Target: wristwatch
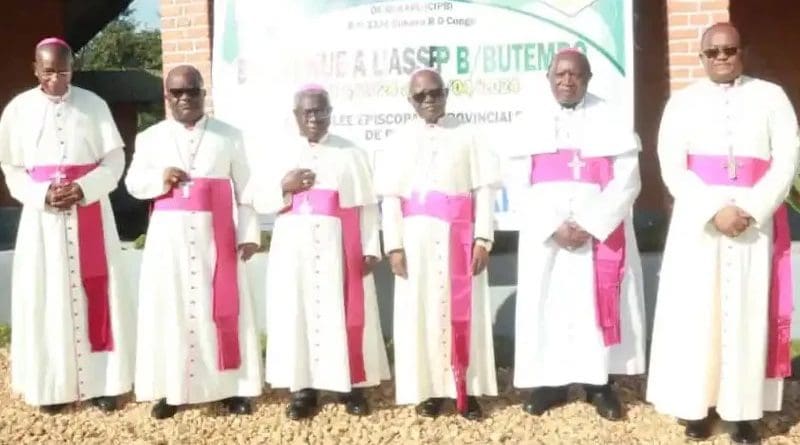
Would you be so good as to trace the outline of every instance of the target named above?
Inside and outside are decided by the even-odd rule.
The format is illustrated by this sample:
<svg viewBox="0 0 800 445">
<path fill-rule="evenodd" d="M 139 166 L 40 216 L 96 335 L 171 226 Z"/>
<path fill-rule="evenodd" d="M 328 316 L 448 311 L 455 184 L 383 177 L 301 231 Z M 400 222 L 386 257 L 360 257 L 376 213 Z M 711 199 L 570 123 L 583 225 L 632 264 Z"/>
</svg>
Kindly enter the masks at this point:
<svg viewBox="0 0 800 445">
<path fill-rule="evenodd" d="M 492 242 L 486 239 L 482 238 L 476 238 L 475 241 L 475 245 L 483 247 L 487 252 L 491 252 L 491 251 L 493 244 Z"/>
</svg>

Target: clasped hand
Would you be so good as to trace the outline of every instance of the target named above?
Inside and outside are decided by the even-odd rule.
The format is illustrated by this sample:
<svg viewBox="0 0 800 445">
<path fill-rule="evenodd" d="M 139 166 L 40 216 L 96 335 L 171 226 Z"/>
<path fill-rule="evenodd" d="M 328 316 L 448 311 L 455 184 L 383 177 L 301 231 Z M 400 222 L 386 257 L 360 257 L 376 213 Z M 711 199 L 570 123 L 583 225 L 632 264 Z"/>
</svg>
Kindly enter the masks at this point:
<svg viewBox="0 0 800 445">
<path fill-rule="evenodd" d="M 716 213 L 712 219 L 712 223 L 717 230 L 726 236 L 733 238 L 737 237 L 754 223 L 754 218 L 738 206 L 730 205 L 723 208 Z"/>
<path fill-rule="evenodd" d="M 77 183 L 71 182 L 70 183 L 58 184 L 51 184 L 46 194 L 45 203 L 50 206 L 62 210 L 68 210 L 84 198 L 83 192 L 80 186 Z"/>
<path fill-rule="evenodd" d="M 576 223 L 572 221 L 565 221 L 554 233 L 552 237 L 558 246 L 564 249 L 570 250 L 574 250 L 581 247 L 591 239 L 591 235 Z"/>
</svg>

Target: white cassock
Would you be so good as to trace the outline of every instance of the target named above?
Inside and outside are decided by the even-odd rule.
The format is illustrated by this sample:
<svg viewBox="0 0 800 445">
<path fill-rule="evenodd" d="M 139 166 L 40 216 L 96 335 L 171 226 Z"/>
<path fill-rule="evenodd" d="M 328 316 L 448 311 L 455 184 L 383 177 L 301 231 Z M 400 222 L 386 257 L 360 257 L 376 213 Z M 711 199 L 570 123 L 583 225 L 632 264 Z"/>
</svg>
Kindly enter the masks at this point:
<svg viewBox="0 0 800 445">
<path fill-rule="evenodd" d="M 704 79 L 674 94 L 667 104 L 661 121 L 658 149 L 663 179 L 675 201 L 661 270 L 651 350 L 647 398 L 658 411 L 688 420 L 705 418 L 709 407 L 715 407 L 720 416 L 728 421 L 761 419 L 763 411 L 780 410 L 782 400 L 782 379 L 765 379 L 772 242 L 772 214 L 784 199 L 793 180 L 798 159 L 798 126 L 791 104 L 779 85 L 743 76 L 729 89 Z M 753 157 L 772 161 L 768 171 L 754 187 L 709 186 L 685 166 L 687 154 Z M 721 208 L 732 203 L 752 215 L 756 223 L 733 240 L 719 233 L 710 221 Z"/>
<path fill-rule="evenodd" d="M 516 313 L 514 385 L 520 387 L 562 386 L 572 383 L 602 385 L 607 383 L 609 374 L 639 374 L 645 371 L 645 335 L 643 285 L 640 259 L 632 222 L 632 205 L 641 188 L 638 164 L 639 142 L 636 136 L 620 118 L 620 113 L 597 96 L 589 94 L 573 109 L 564 109 L 554 100 L 549 100 L 520 120 L 523 130 L 536 137 L 518 138 L 509 148 L 512 186 L 521 187 L 518 275 Z M 625 246 L 625 261 L 620 293 L 619 315 L 621 342 L 607 347 L 597 319 L 595 290 L 594 255 L 591 241 L 572 251 L 560 248 L 551 235 L 568 219 L 583 227 L 596 240 L 604 241 L 620 224 L 624 224 Z M 579 179 L 585 158 L 602 157 L 610 158 L 614 177 L 602 189 L 598 184 L 571 179 L 531 183 L 532 155 L 554 153 L 560 149 L 580 149 L 580 158 L 571 158 L 567 166 Z"/>
<path fill-rule="evenodd" d="M 256 332 L 253 309 L 244 263 L 238 258 L 239 318 L 238 328 L 241 363 L 238 369 L 218 370 L 218 346 L 213 311 L 212 281 L 215 268 L 216 252 L 211 212 L 161 211 L 152 212 L 142 259 L 139 288 L 138 334 L 135 388 L 137 400 L 154 400 L 165 398 L 170 405 L 202 403 L 236 396 L 253 398 L 262 392 L 260 348 Z M 190 130 L 174 120 L 165 120 L 138 134 L 133 160 L 125 181 L 130 194 L 139 199 L 153 199 L 166 193 L 163 174 L 167 167 L 177 167 L 195 178 L 230 178 L 233 184 L 235 209 L 230 209 L 237 218 L 236 243 L 260 243 L 260 237 L 256 215 L 250 206 L 242 204 L 239 198 L 250 176 L 249 169 L 240 131 L 217 119 L 204 117 Z"/>
<path fill-rule="evenodd" d="M 72 86 L 62 100 L 54 101 L 37 88 L 20 94 L 9 103 L 0 119 L 0 161 L 11 195 L 23 204 L 16 245 L 12 277 L 12 312 L 11 375 L 13 391 L 22 394 L 26 402 L 33 405 L 48 405 L 122 394 L 131 390 L 133 366 L 132 296 L 124 294 L 126 287 L 120 262 L 121 249 L 108 194 L 116 188 L 124 167 L 123 144 L 107 104 L 92 92 Z M 85 195 L 78 207 L 100 202 L 102 215 L 105 251 L 109 276 L 109 297 L 113 350 L 109 352 L 91 352 L 88 336 L 87 298 L 81 283 L 76 206 L 64 213 L 44 204 L 50 182 L 33 182 L 27 171 L 38 166 L 90 164 L 99 163 L 97 168 L 76 181 Z"/>
<path fill-rule="evenodd" d="M 397 404 L 416 404 L 433 397 L 456 398 L 456 389 L 451 361 L 451 290 L 449 274 L 450 248 L 450 225 L 446 221 L 427 216 L 402 217 L 401 198 L 411 198 L 412 193 L 472 194 L 475 206 L 474 237 L 492 241 L 494 237 L 494 201 L 496 189 L 500 185 L 499 162 L 493 152 L 480 142 L 471 129 L 449 116 L 441 119 L 437 125 L 428 125 L 418 119 L 400 128 L 377 158 L 375 175 L 378 193 L 382 198 L 384 249 L 387 253 L 397 249 L 405 249 L 408 279 L 394 276 L 394 343 Z M 472 296 L 467 394 L 474 396 L 497 394 L 492 331 L 492 315 L 487 274 L 486 270 L 472 279 Z"/>
<path fill-rule="evenodd" d="M 373 274 L 363 277 L 364 299 L 364 326 L 362 344 L 366 381 L 351 384 L 345 312 L 343 241 L 341 220 L 335 217 L 301 212 L 297 213 L 284 213 L 277 216 L 271 240 L 267 276 L 267 333 L 266 380 L 273 388 L 287 388 L 292 392 L 307 388 L 344 392 L 350 392 L 352 387 L 376 386 L 391 377 L 380 322 Z M 340 208 L 360 207 L 360 230 L 363 254 L 380 258 L 379 219 L 368 156 L 363 150 L 344 138 L 329 134 L 314 145 L 301 136 L 287 137 L 263 163 L 271 173 L 252 179 L 248 195 L 260 213 L 277 213 L 292 204 L 293 197 L 282 194 L 281 179 L 292 169 L 307 168 L 316 174 L 313 190 L 329 190 L 338 192 Z"/>
</svg>

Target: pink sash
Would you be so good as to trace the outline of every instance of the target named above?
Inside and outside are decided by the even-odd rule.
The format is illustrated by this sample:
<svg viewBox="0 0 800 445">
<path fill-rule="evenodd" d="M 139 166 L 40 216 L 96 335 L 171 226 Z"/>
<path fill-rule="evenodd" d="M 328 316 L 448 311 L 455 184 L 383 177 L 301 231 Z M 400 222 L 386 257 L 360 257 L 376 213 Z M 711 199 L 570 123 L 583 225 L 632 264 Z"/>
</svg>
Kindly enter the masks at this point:
<svg viewBox="0 0 800 445">
<path fill-rule="evenodd" d="M 76 206 L 78 233 L 79 259 L 81 280 L 87 299 L 89 338 L 92 352 L 113 351 L 113 338 L 110 315 L 109 298 L 109 278 L 103 226 L 102 209 L 99 201 L 85 206 L 81 205 Z M 27 172 L 35 182 L 54 182 L 59 171 L 61 178 L 60 184 L 65 185 L 84 176 L 96 168 L 98 164 L 84 164 L 82 165 L 66 165 L 58 166 L 50 165 L 34 167 Z"/>
<path fill-rule="evenodd" d="M 338 192 L 332 190 L 313 189 L 293 195 L 292 205 L 282 213 L 323 215 L 339 218 L 341 223 L 344 261 L 344 289 L 345 299 L 344 304 L 347 335 L 349 364 L 352 384 L 366 381 L 366 375 L 363 351 L 364 315 L 363 258 L 360 218 L 360 211 L 359 207 L 349 208 L 340 208 L 339 203 L 339 197 Z"/>
<path fill-rule="evenodd" d="M 472 297 L 472 273 L 471 269 L 474 225 L 474 203 L 471 195 L 452 195 L 431 191 L 425 197 L 424 202 L 420 202 L 420 196 L 415 192 L 410 199 L 402 201 L 402 212 L 404 217 L 423 216 L 437 218 L 450 224 L 449 257 L 451 296 L 451 320 L 452 342 L 451 364 L 453 371 L 457 394 L 457 407 L 460 412 L 465 412 L 467 408 L 467 391 L 466 376 L 469 364 L 469 355 Z"/>
<path fill-rule="evenodd" d="M 773 249 L 771 265 L 771 278 L 769 298 L 768 350 L 766 376 L 770 378 L 783 378 L 791 375 L 791 321 L 793 306 L 791 255 L 791 239 L 788 218 L 788 210 L 785 204 L 781 204 L 776 210 L 773 216 Z M 728 157 L 715 155 L 698 155 L 688 154 L 687 159 L 688 168 L 700 177 L 706 184 L 726 186 L 752 187 L 763 177 L 770 167 L 771 161 L 757 158 L 735 156 L 736 178 L 730 178 L 727 169 Z"/>
<path fill-rule="evenodd" d="M 163 196 L 156 199 L 153 207 L 154 211 L 195 211 L 210 212 L 212 216 L 212 223 L 216 253 L 216 260 L 212 282 L 212 315 L 217 330 L 218 352 L 218 370 L 238 369 L 241 362 L 238 325 L 239 321 L 239 298 L 237 249 L 235 228 L 233 218 L 233 204 L 230 180 L 226 178 L 192 178 L 192 185 L 188 199 L 183 197 L 181 188 L 174 188 Z"/>
<path fill-rule="evenodd" d="M 605 346 L 619 344 L 621 340 L 620 315 L 620 298 L 625 269 L 625 253 L 626 242 L 624 224 L 621 223 L 604 241 L 593 239 L 593 263 L 594 267 L 596 316 L 598 325 L 602 332 Z M 596 184 L 603 188 L 613 179 L 613 160 L 608 157 L 580 157 L 580 150 L 570 149 L 560 149 L 555 153 L 533 154 L 530 179 L 530 183 L 573 181 Z"/>
</svg>

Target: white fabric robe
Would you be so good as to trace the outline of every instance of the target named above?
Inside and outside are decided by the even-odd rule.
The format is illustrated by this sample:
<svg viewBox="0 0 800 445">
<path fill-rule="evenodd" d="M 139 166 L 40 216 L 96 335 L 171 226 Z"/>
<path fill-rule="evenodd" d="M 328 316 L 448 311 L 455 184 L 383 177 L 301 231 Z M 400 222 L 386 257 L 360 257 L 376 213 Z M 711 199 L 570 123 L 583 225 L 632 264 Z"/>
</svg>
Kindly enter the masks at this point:
<svg viewBox="0 0 800 445">
<path fill-rule="evenodd" d="M 669 101 L 662 117 L 658 147 L 663 179 L 675 200 L 660 278 L 652 343 L 647 398 L 661 412 L 685 419 L 699 419 L 706 416 L 707 408 L 714 406 L 724 420 L 733 421 L 759 419 L 765 410 L 780 410 L 782 395 L 782 380 L 765 378 L 767 347 L 768 296 L 771 270 L 772 215 L 787 194 L 795 173 L 798 156 L 797 122 L 790 102 L 781 87 L 765 81 L 744 77 L 727 90 L 706 80 L 700 81 L 675 94 Z M 734 155 L 773 159 L 769 171 L 753 188 L 706 185 L 686 167 L 686 153 L 727 156 L 730 148 Z M 732 203 L 752 215 L 756 222 L 737 238 L 731 239 L 717 232 L 710 221 L 718 210 Z"/>
<path fill-rule="evenodd" d="M 427 216 L 402 217 L 401 198 L 411 197 L 412 192 L 435 191 L 452 195 L 473 193 L 475 204 L 474 237 L 492 241 L 494 237 L 494 196 L 500 180 L 498 159 L 467 126 L 459 124 L 455 118 L 445 116 L 436 126 L 430 126 L 419 120 L 412 121 L 394 134 L 385 149 L 377 155 L 375 175 L 378 193 L 382 198 L 384 249 L 387 253 L 397 249 L 405 249 L 408 278 L 394 277 L 394 343 L 397 404 L 416 404 L 433 397 L 456 398 L 456 391 L 451 362 L 451 340 L 449 260 L 449 223 Z M 497 394 L 490 301 L 487 270 L 473 278 L 469 368 L 467 372 L 467 393 L 476 396 Z"/>
<path fill-rule="evenodd" d="M 77 87 L 71 87 L 63 101 L 55 104 L 38 88 L 22 93 L 9 103 L 0 119 L 0 161 L 11 195 L 23 204 L 16 245 L 12 276 L 12 316 L 11 369 L 12 390 L 23 395 L 26 402 L 33 405 L 59 404 L 101 396 L 119 395 L 131 391 L 134 347 L 131 295 L 126 295 L 120 262 L 121 250 L 115 222 L 108 196 L 117 186 L 124 167 L 123 143 L 106 103 L 95 94 Z M 109 278 L 109 292 L 111 323 L 114 347 L 112 352 L 91 352 L 88 337 L 88 317 L 85 294 L 80 279 L 76 208 L 63 212 L 45 205 L 45 196 L 50 183 L 34 183 L 25 170 L 42 165 L 90 164 L 100 162 L 100 166 L 77 181 L 85 196 L 78 206 L 97 202 L 101 204 Z"/>
<path fill-rule="evenodd" d="M 636 135 L 619 120 L 620 114 L 600 98 L 590 94 L 573 110 L 563 109 L 552 99 L 519 121 L 525 132 L 535 135 L 534 139 L 521 137 L 508 147 L 513 170 L 509 176 L 513 186 L 522 187 L 522 201 L 516 205 L 521 213 L 520 223 L 515 345 L 514 385 L 520 387 L 564 386 L 571 383 L 606 384 L 609 374 L 639 374 L 645 371 L 645 339 L 643 280 L 639 254 L 632 222 L 632 207 L 641 187 L 638 165 L 639 144 Z M 625 269 L 620 298 L 621 343 L 610 347 L 606 346 L 596 320 L 595 287 L 592 241 L 573 251 L 560 248 L 551 237 L 561 224 L 571 218 L 595 239 L 604 240 L 623 222 L 626 240 Z M 602 190 L 598 185 L 574 181 L 544 182 L 530 186 L 531 154 L 555 152 L 559 148 L 581 149 L 581 157 L 613 157 L 614 178 Z"/>
<path fill-rule="evenodd" d="M 371 273 L 364 277 L 365 323 L 362 342 L 366 381 L 351 385 L 344 307 L 344 270 L 341 225 L 339 218 L 321 215 L 285 213 L 276 218 L 270 248 L 270 259 L 267 272 L 267 337 L 266 380 L 273 388 L 287 388 L 292 391 L 308 388 L 349 393 L 352 387 L 376 386 L 391 377 L 380 323 L 374 279 Z M 363 256 L 381 257 L 377 205 L 367 153 L 347 140 L 334 135 L 327 135 L 317 144 L 310 145 L 307 140 L 298 136 L 287 137 L 263 163 L 271 173 L 252 179 L 249 195 L 259 213 L 277 213 L 291 203 L 292 197 L 282 193 L 281 180 L 292 169 L 307 168 L 316 173 L 315 189 L 337 190 L 342 208 L 361 207 L 361 233 Z"/>
<path fill-rule="evenodd" d="M 216 258 L 211 212 L 169 211 L 152 212 L 142 258 L 139 289 L 138 333 L 135 387 L 137 400 L 154 400 L 164 398 L 172 405 L 202 403 L 235 396 L 252 397 L 261 394 L 261 359 L 250 292 L 243 262 L 239 259 L 238 270 L 239 304 L 239 340 L 241 364 L 238 369 L 220 371 L 217 366 L 218 353 L 216 327 L 213 318 L 213 275 Z M 166 192 L 163 182 L 163 171 L 169 167 L 177 167 L 189 173 L 190 177 L 231 178 L 233 185 L 236 209 L 231 209 L 237 220 L 236 244 L 261 242 L 256 215 L 250 206 L 242 204 L 239 198 L 249 178 L 249 168 L 240 132 L 222 121 L 205 117 L 190 130 L 171 120 L 164 121 L 151 127 L 138 135 L 134 157 L 126 178 L 126 185 L 131 195 L 139 199 L 155 198 Z M 191 153 L 199 143 L 193 164 L 189 161 Z"/>
</svg>

